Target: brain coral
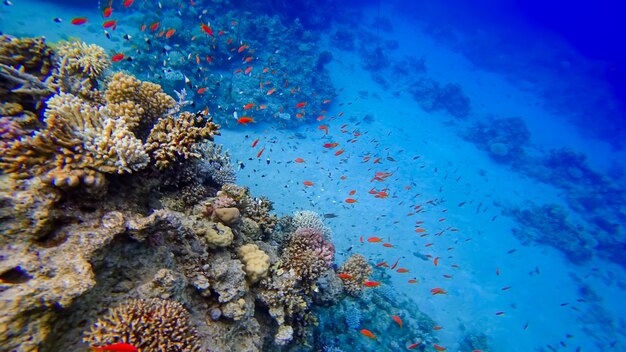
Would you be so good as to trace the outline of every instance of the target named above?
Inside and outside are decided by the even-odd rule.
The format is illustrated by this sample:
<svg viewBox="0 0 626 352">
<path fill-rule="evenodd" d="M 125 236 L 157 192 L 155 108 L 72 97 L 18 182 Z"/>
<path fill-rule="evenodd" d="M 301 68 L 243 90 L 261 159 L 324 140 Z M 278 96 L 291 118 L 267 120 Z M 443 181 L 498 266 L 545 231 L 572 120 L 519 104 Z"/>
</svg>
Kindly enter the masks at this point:
<svg viewBox="0 0 626 352">
<path fill-rule="evenodd" d="M 270 260 L 269 256 L 254 244 L 248 244 L 239 248 L 238 253 L 239 256 L 245 265 L 244 270 L 246 273 L 248 278 L 252 283 L 256 283 L 261 279 L 266 276 L 270 265 Z"/>
<path fill-rule="evenodd" d="M 190 314 L 179 302 L 159 299 L 151 299 L 149 300 L 131 300 L 111 310 L 101 319 L 96 322 L 84 335 L 83 341 L 92 346 L 102 346 L 115 343 L 130 343 L 141 351 L 187 351 L 191 352 L 202 351 L 199 338 L 194 327 L 190 325 Z"/>
</svg>

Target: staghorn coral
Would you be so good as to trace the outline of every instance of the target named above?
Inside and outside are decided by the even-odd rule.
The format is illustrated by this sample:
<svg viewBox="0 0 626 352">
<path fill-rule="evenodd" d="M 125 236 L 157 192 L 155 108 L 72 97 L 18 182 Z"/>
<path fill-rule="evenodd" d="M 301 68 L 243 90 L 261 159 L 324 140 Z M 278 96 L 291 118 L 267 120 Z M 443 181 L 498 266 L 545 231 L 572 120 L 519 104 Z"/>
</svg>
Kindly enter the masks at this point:
<svg viewBox="0 0 626 352">
<path fill-rule="evenodd" d="M 372 271 L 372 267 L 362 255 L 358 254 L 354 254 L 349 258 L 344 263 L 338 270 L 338 274 L 347 274 L 352 277 L 343 280 L 345 291 L 352 296 L 357 297 L 361 295 L 364 285 Z"/>
<path fill-rule="evenodd" d="M 319 230 L 311 228 L 299 228 L 293 235 L 283 255 L 284 267 L 288 270 L 293 270 L 300 279 L 312 284 L 326 269 L 332 265 L 335 252 L 334 245 L 325 239 Z"/>
<path fill-rule="evenodd" d="M 245 266 L 244 267 L 247 277 L 254 284 L 267 275 L 270 264 L 270 260 L 269 256 L 254 244 L 248 244 L 240 247 L 238 250 L 238 254 Z"/>
<path fill-rule="evenodd" d="M 177 156 L 186 159 L 193 157 L 198 158 L 200 155 L 192 150 L 192 146 L 197 142 L 204 139 L 213 140 L 213 135 L 219 135 L 219 125 L 213 123 L 211 118 L 205 120 L 204 118 L 187 112 L 183 112 L 176 118 L 169 116 L 160 119 L 152 129 L 146 143 L 146 151 L 150 153 L 155 160 L 156 167 L 161 169 L 169 167 L 177 158 Z"/>
<path fill-rule="evenodd" d="M 108 344 L 124 342 L 131 344 L 143 351 L 202 351 L 201 346 L 195 328 L 191 326 L 189 313 L 179 302 L 159 299 L 151 299 L 147 300 L 131 300 L 109 311 L 104 318 L 97 321 L 85 334 L 83 341 L 92 346 L 103 346 Z"/>
<path fill-rule="evenodd" d="M 329 239 L 331 238 L 331 230 L 323 222 L 320 216 L 317 212 L 305 210 L 306 211 L 296 211 L 293 216 L 292 221 L 293 225 L 296 229 L 301 228 L 311 228 L 315 229 L 319 231 L 323 234 L 324 238 Z"/>
<path fill-rule="evenodd" d="M 60 65 L 66 70 L 69 75 L 83 76 L 87 78 L 94 79 L 98 78 L 110 65 L 109 57 L 103 48 L 94 44 L 89 45 L 81 41 L 67 41 L 59 44 L 56 49 L 56 53 L 60 59 Z"/>
</svg>

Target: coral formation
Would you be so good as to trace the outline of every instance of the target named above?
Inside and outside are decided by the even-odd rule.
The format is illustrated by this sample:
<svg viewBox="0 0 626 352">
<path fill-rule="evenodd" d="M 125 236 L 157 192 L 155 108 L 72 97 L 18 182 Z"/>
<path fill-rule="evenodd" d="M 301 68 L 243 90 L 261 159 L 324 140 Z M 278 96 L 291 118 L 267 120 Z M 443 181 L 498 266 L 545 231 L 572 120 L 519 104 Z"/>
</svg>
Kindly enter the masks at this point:
<svg viewBox="0 0 626 352">
<path fill-rule="evenodd" d="M 350 276 L 349 278 L 343 280 L 345 291 L 352 296 L 357 297 L 361 295 L 364 287 L 364 284 L 373 271 L 371 266 L 363 256 L 359 254 L 354 254 L 346 260 L 338 270 L 338 274 L 346 274 Z"/>
<path fill-rule="evenodd" d="M 67 41 L 59 44 L 56 48 L 56 53 L 61 59 L 62 65 L 67 74 L 71 76 L 84 76 L 91 79 L 96 79 L 110 66 L 110 62 L 108 56 L 103 48 L 94 44 L 87 44 L 81 41 Z"/>
<path fill-rule="evenodd" d="M 323 237 L 322 233 L 319 230 L 311 228 L 298 228 L 291 238 L 283 255 L 284 265 L 285 269 L 293 271 L 301 280 L 309 282 L 317 280 L 321 274 L 333 263 L 335 251 L 334 245 Z"/>
<path fill-rule="evenodd" d="M 331 230 L 323 222 L 319 214 L 313 211 L 304 210 L 306 211 L 298 211 L 294 212 L 292 219 L 292 224 L 295 229 L 302 228 L 311 228 L 317 230 L 323 234 L 324 238 L 329 239 L 331 238 Z"/>
<path fill-rule="evenodd" d="M 85 334 L 84 341 L 91 346 L 100 347 L 110 344 L 123 342 L 131 344 L 141 350 L 150 351 L 186 351 L 193 352 L 202 350 L 195 328 L 191 325 L 189 312 L 179 302 L 175 301 L 156 299 L 148 300 L 132 300 L 112 309 L 101 319 L 92 326 Z"/>
<path fill-rule="evenodd" d="M 256 283 L 261 279 L 267 276 L 268 271 L 270 264 L 270 258 L 266 253 L 259 249 L 257 245 L 253 244 L 248 244 L 238 248 L 238 254 L 245 266 L 244 267 L 247 277 L 252 283 Z"/>
</svg>

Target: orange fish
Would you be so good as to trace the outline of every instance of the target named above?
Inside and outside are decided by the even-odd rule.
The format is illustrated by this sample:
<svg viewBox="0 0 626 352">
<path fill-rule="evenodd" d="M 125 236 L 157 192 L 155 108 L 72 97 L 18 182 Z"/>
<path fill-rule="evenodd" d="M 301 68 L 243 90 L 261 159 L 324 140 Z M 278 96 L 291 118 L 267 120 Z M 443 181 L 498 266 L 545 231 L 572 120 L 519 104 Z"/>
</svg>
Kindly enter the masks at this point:
<svg viewBox="0 0 626 352">
<path fill-rule="evenodd" d="M 204 87 L 200 88 L 197 91 L 198 94 L 202 94 L 207 91 L 208 88 Z"/>
<path fill-rule="evenodd" d="M 447 292 L 440 288 L 434 288 L 430 290 L 430 291 L 432 295 L 443 294 L 447 294 Z"/>
<path fill-rule="evenodd" d="M 336 156 L 338 156 L 344 153 L 344 150 L 342 149 L 337 151 L 333 154 Z"/>
<path fill-rule="evenodd" d="M 273 88 L 269 90 L 266 94 L 267 95 L 272 95 L 276 90 L 276 88 Z"/>
<path fill-rule="evenodd" d="M 117 20 L 111 20 L 109 21 L 105 21 L 103 24 L 103 28 L 109 28 L 113 27 L 115 29 L 117 22 Z"/>
<path fill-rule="evenodd" d="M 334 148 L 338 146 L 339 144 L 336 142 L 332 142 L 334 143 L 325 143 L 323 146 L 323 147 L 328 148 Z"/>
<path fill-rule="evenodd" d="M 247 124 L 251 122 L 255 122 L 253 118 L 248 117 L 244 116 L 245 117 L 242 117 L 237 120 L 238 124 Z"/>
<path fill-rule="evenodd" d="M 327 99 L 325 100 L 321 103 L 326 104 L 330 103 L 331 100 Z"/>
<path fill-rule="evenodd" d="M 146 28 L 146 24 L 143 24 L 140 29 L 142 33 L 143 32 L 144 32 Z"/>
<path fill-rule="evenodd" d="M 325 135 L 329 134 L 328 133 L 328 126 L 323 125 L 319 125 L 321 126 L 318 126 L 318 130 L 323 130 L 325 131 Z"/>
<path fill-rule="evenodd" d="M 306 106 L 307 104 L 307 102 L 301 102 L 297 103 L 295 107 L 298 108 L 302 108 Z"/>
<path fill-rule="evenodd" d="M 176 31 L 175 29 L 171 29 L 167 31 L 165 35 L 166 39 L 169 39 Z M 198 59 L 197 61 L 199 61 Z"/>
<path fill-rule="evenodd" d="M 207 34 L 211 36 L 215 36 L 213 34 L 212 28 L 209 26 L 203 23 L 201 25 L 202 32 L 203 31 Z"/>
<path fill-rule="evenodd" d="M 137 352 L 138 348 L 132 345 L 125 343 L 116 343 L 100 347 L 92 346 L 93 351 L 100 351 L 131 352 Z"/>
<path fill-rule="evenodd" d="M 410 279 L 409 278 L 408 283 L 412 284 L 416 284 L 417 282 L 417 280 L 415 279 Z"/>
<path fill-rule="evenodd" d="M 265 149 L 265 147 L 263 147 L 258 153 L 256 157 L 257 158 L 259 158 L 261 156 Z"/>
<path fill-rule="evenodd" d="M 125 57 L 123 53 L 120 53 L 113 55 L 111 59 L 113 63 L 114 62 L 118 62 L 124 59 L 124 57 Z"/>
<path fill-rule="evenodd" d="M 111 15 L 113 11 L 114 10 L 110 7 L 108 7 L 103 10 L 103 17 L 105 18 L 109 18 Z"/>
<path fill-rule="evenodd" d="M 399 326 L 401 329 L 403 325 L 403 323 L 400 317 L 395 315 L 393 315 L 392 318 Z"/>
<path fill-rule="evenodd" d="M 437 258 L 434 258 L 433 262 L 435 266 L 438 266 L 439 261 L 439 257 L 435 257 Z"/>
<path fill-rule="evenodd" d="M 399 258 L 400 259 L 399 257 L 396 262 L 392 265 L 391 270 L 395 269 L 397 266 L 399 262 Z"/>
<path fill-rule="evenodd" d="M 303 183 L 304 185 L 309 187 L 314 185 L 314 183 L 310 181 L 304 181 Z"/>
<path fill-rule="evenodd" d="M 409 271 L 408 269 L 404 268 L 398 268 L 396 271 L 396 272 L 401 273 L 408 273 Z"/>
<path fill-rule="evenodd" d="M 250 57 L 245 58 L 244 63 L 248 63 L 254 59 L 251 55 Z"/>
<path fill-rule="evenodd" d="M 349 193 L 349 195 L 354 195 L 356 192 L 356 190 L 351 190 Z"/>
<path fill-rule="evenodd" d="M 248 104 L 247 104 L 243 106 L 243 110 L 247 110 L 250 109 L 256 105 L 254 103 L 250 103 Z"/>
<path fill-rule="evenodd" d="M 337 275 L 340 279 L 350 279 L 354 277 L 348 274 L 342 273 L 341 273 Z"/>
<path fill-rule="evenodd" d="M 394 246 L 392 244 L 388 243 L 383 243 L 383 246 L 389 248 L 393 248 Z"/>
<path fill-rule="evenodd" d="M 425 229 L 421 228 L 419 228 L 419 227 L 415 229 L 415 232 L 420 233 L 422 233 L 426 231 Z"/>
<path fill-rule="evenodd" d="M 240 53 L 244 51 L 244 50 L 248 48 L 248 45 L 241 45 L 238 49 L 238 53 Z"/>
<path fill-rule="evenodd" d="M 436 344 L 433 344 L 433 346 L 436 350 L 441 352 L 447 350 L 447 348 L 440 346 Z"/>
<path fill-rule="evenodd" d="M 418 343 L 414 343 L 408 346 L 407 348 L 410 349 L 414 349 L 420 345 L 422 343 L 420 342 L 416 342 Z"/>
<path fill-rule="evenodd" d="M 321 121 L 327 116 L 321 115 L 319 116 L 318 116 L 316 120 L 319 121 Z"/>
<path fill-rule="evenodd" d="M 297 163 L 304 163 L 305 161 L 304 159 L 300 158 L 296 158 L 294 161 Z"/>
<path fill-rule="evenodd" d="M 361 331 L 360 329 L 360 333 L 369 338 L 376 340 L 376 336 L 370 331 L 366 329 L 362 329 Z"/>
<path fill-rule="evenodd" d="M 245 74 L 249 74 L 253 69 L 253 66 L 250 66 L 246 68 L 244 72 Z"/>
<path fill-rule="evenodd" d="M 383 261 L 383 262 L 378 263 L 377 262 L 376 267 L 389 267 L 387 263 Z"/>
<path fill-rule="evenodd" d="M 382 242 L 382 239 L 378 237 L 370 237 L 366 240 L 369 242 L 374 243 Z"/>
<path fill-rule="evenodd" d="M 151 24 L 149 28 L 150 28 L 151 31 L 156 31 L 158 28 L 160 24 L 160 22 L 155 22 Z"/>
<path fill-rule="evenodd" d="M 369 287 L 377 287 L 381 285 L 380 282 L 370 281 L 366 281 L 364 284 L 364 286 Z"/>
<path fill-rule="evenodd" d="M 435 327 L 434 325 L 433 330 L 437 331 L 443 329 L 443 327 L 438 325 L 436 326 Z"/>
<path fill-rule="evenodd" d="M 259 138 L 258 138 L 252 143 L 251 147 L 253 148 L 258 144 L 259 140 Z"/>
<path fill-rule="evenodd" d="M 74 18 L 71 20 L 71 24 L 76 25 L 80 25 L 84 24 L 89 21 L 88 20 L 86 17 L 76 17 L 78 18 Z"/>
<path fill-rule="evenodd" d="M 123 4 L 124 7 L 128 7 L 132 5 L 134 1 L 135 0 L 125 0 Z"/>
</svg>

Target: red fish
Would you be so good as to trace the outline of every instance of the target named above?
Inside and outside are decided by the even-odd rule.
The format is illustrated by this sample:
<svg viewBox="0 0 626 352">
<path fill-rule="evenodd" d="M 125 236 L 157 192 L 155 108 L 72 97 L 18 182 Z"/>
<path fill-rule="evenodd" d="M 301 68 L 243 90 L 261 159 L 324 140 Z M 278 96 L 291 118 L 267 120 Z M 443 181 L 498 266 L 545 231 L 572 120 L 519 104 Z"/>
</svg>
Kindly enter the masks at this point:
<svg viewBox="0 0 626 352">
<path fill-rule="evenodd" d="M 111 15 L 113 11 L 114 10 L 110 7 L 108 7 L 103 10 L 103 17 L 105 18 L 109 18 Z"/>
<path fill-rule="evenodd" d="M 437 331 L 443 329 L 443 327 L 438 325 L 436 326 L 435 327 L 434 325 L 433 330 Z"/>
<path fill-rule="evenodd" d="M 329 134 L 328 133 L 328 126 L 323 125 L 319 125 L 321 126 L 318 126 L 318 130 L 323 130 L 325 131 L 325 135 Z"/>
<path fill-rule="evenodd" d="M 361 331 L 360 329 L 360 333 L 365 336 L 372 339 L 376 340 L 377 339 L 375 335 L 370 331 L 366 329 L 362 329 Z"/>
<path fill-rule="evenodd" d="M 342 149 L 334 153 L 335 156 L 338 156 L 344 153 L 344 150 Z"/>
<path fill-rule="evenodd" d="M 253 103 L 249 103 L 243 106 L 243 110 L 246 110 L 250 109 L 256 105 Z"/>
<path fill-rule="evenodd" d="M 416 284 L 418 281 L 415 279 L 410 279 L 409 278 L 408 283 L 412 284 Z"/>
<path fill-rule="evenodd" d="M 259 138 L 258 138 L 252 143 L 251 147 L 253 148 L 258 144 L 259 140 Z"/>
<path fill-rule="evenodd" d="M 354 195 L 356 192 L 356 190 L 351 190 L 349 193 L 349 195 Z"/>
<path fill-rule="evenodd" d="M 266 94 L 267 95 L 272 95 L 276 90 L 276 88 L 273 88 L 269 90 Z"/>
<path fill-rule="evenodd" d="M 165 35 L 166 39 L 169 39 L 176 31 L 175 29 L 171 29 L 167 31 Z"/>
<path fill-rule="evenodd" d="M 394 270 L 397 266 L 399 262 L 399 258 L 400 259 L 399 257 L 396 262 L 392 265 L 391 270 Z"/>
<path fill-rule="evenodd" d="M 354 277 L 350 275 L 345 273 L 341 273 L 337 275 L 340 279 L 350 279 Z"/>
<path fill-rule="evenodd" d="M 137 352 L 138 348 L 132 345 L 125 343 L 114 343 L 116 344 L 112 344 L 100 347 L 94 346 L 91 348 L 95 351 L 128 352 Z"/>
<path fill-rule="evenodd" d="M 263 147 L 258 153 L 256 157 L 257 158 L 259 158 L 261 156 L 265 149 L 265 147 Z"/>
<path fill-rule="evenodd" d="M 241 45 L 238 49 L 238 53 L 240 53 L 247 49 L 250 46 L 243 44 L 245 45 Z"/>
<path fill-rule="evenodd" d="M 404 268 L 398 268 L 396 271 L 396 272 L 401 273 L 408 273 L 409 271 L 408 269 Z"/>
<path fill-rule="evenodd" d="M 208 88 L 204 87 L 200 88 L 197 91 L 198 94 L 202 94 L 207 91 Z"/>
<path fill-rule="evenodd" d="M 339 144 L 336 142 L 332 142 L 334 143 L 326 143 L 322 146 L 325 148 L 334 148 L 338 146 Z"/>
<path fill-rule="evenodd" d="M 447 348 L 440 346 L 436 344 L 433 344 L 433 346 L 436 350 L 441 352 L 447 350 Z"/>
<path fill-rule="evenodd" d="M 103 23 L 103 28 L 109 28 L 113 27 L 115 29 L 117 22 L 117 20 L 111 20 Z"/>
<path fill-rule="evenodd" d="M 123 4 L 124 7 L 128 7 L 132 5 L 134 1 L 135 0 L 125 0 Z"/>
<path fill-rule="evenodd" d="M 314 183 L 310 181 L 304 181 L 303 183 L 304 185 L 309 187 L 314 185 Z"/>
<path fill-rule="evenodd" d="M 301 102 L 297 103 L 295 107 L 298 108 L 302 108 L 306 106 L 307 104 L 307 102 Z"/>
<path fill-rule="evenodd" d="M 387 263 L 383 261 L 383 262 L 378 263 L 377 262 L 376 267 L 389 267 Z"/>
<path fill-rule="evenodd" d="M 124 59 L 125 55 L 123 53 L 119 53 L 114 55 L 113 55 L 111 59 L 113 63 L 114 62 L 118 62 Z"/>
<path fill-rule="evenodd" d="M 377 287 L 381 285 L 380 282 L 370 281 L 366 281 L 364 284 L 364 286 L 369 287 Z"/>
<path fill-rule="evenodd" d="M 89 21 L 88 20 L 86 17 L 76 17 L 78 18 L 74 18 L 71 20 L 71 24 L 76 25 L 80 25 L 84 24 Z"/>
<path fill-rule="evenodd" d="M 351 204 L 355 203 L 358 201 L 355 199 L 351 198 L 347 198 L 345 201 L 346 203 Z"/>
<path fill-rule="evenodd" d="M 400 317 L 395 315 L 393 315 L 392 318 L 399 326 L 401 329 L 403 325 L 403 323 Z"/>
<path fill-rule="evenodd" d="M 237 120 L 238 124 L 247 124 L 253 122 L 255 122 L 253 118 L 244 116 Z"/>
<path fill-rule="evenodd" d="M 214 36 L 212 28 L 210 26 L 203 23 L 201 25 L 201 29 L 207 34 L 211 36 Z"/>
<path fill-rule="evenodd" d="M 155 31 L 159 28 L 160 22 L 155 22 L 151 24 L 150 27 L 149 27 L 151 31 Z"/>
<path fill-rule="evenodd" d="M 435 266 L 438 266 L 439 261 L 439 257 L 435 257 L 437 258 L 434 258 L 433 262 Z"/>
<path fill-rule="evenodd" d="M 412 350 L 413 349 L 417 348 L 421 343 L 422 342 L 416 342 L 418 343 L 414 343 L 408 346 L 407 348 Z"/>
<path fill-rule="evenodd" d="M 244 73 L 247 74 L 248 74 L 252 71 L 253 67 L 254 66 L 249 66 L 249 67 L 245 69 Z"/>
<path fill-rule="evenodd" d="M 434 288 L 430 290 L 430 291 L 432 295 L 443 294 L 447 294 L 447 292 L 440 288 Z"/>
<path fill-rule="evenodd" d="M 305 161 L 304 159 L 300 158 L 296 158 L 294 161 L 297 163 L 304 163 Z"/>
<path fill-rule="evenodd" d="M 370 237 L 366 240 L 369 242 L 374 243 L 382 242 L 382 239 L 378 237 Z"/>
</svg>

